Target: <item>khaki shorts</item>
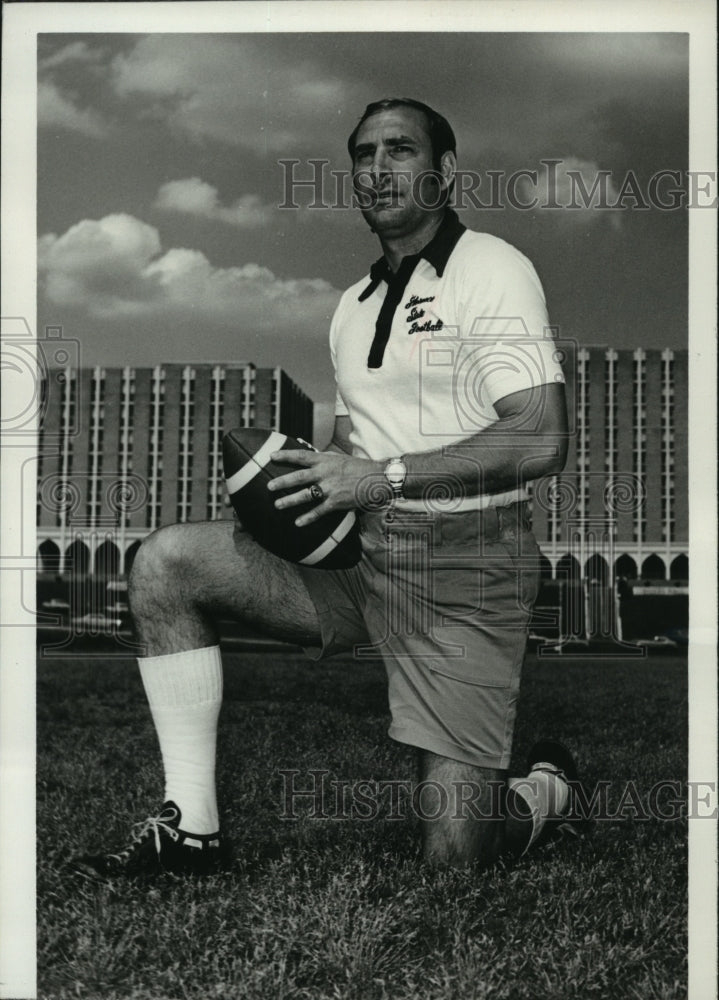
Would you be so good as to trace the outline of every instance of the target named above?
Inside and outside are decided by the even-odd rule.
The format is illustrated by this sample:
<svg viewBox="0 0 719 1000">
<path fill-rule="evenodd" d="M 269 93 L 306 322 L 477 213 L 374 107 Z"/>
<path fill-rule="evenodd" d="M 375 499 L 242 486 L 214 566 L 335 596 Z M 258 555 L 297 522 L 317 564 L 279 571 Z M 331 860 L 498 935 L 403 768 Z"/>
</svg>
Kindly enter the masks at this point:
<svg viewBox="0 0 719 1000">
<path fill-rule="evenodd" d="M 517 503 L 507 507 L 460 513 L 413 513 L 397 509 L 362 515 L 363 558 L 358 566 L 343 572 L 300 567 L 320 620 L 323 646 L 306 651 L 315 660 L 350 649 L 358 660 L 381 657 L 386 665 L 392 721 L 388 734 L 396 740 L 469 764 L 500 770 L 509 767 L 520 679 L 530 615 L 539 587 L 539 551 L 531 531 L 527 503 Z"/>
</svg>

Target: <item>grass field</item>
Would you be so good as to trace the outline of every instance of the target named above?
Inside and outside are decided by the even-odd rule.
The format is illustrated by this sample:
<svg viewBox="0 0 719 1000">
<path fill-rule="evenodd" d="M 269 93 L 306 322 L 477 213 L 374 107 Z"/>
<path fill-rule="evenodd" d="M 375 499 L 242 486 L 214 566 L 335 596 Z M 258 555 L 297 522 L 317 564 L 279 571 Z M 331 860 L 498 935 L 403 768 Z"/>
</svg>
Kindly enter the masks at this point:
<svg viewBox="0 0 719 1000">
<path fill-rule="evenodd" d="M 99 887 L 66 878 L 60 869 L 67 856 L 92 845 L 120 847 L 131 825 L 162 801 L 159 754 L 133 660 L 103 657 L 52 659 L 38 664 L 38 972 L 41 997 L 131 1000 L 323 998 L 469 1000 L 669 999 L 686 996 L 686 822 L 632 817 L 596 822 L 593 835 L 581 844 L 547 846 L 507 870 L 433 872 L 418 862 L 416 822 L 391 819 L 386 808 L 375 820 L 347 819 L 282 818 L 282 769 L 322 769 L 339 779 L 406 779 L 414 773 L 412 753 L 387 739 L 386 692 L 381 665 L 338 658 L 318 667 L 293 652 L 232 652 L 225 656 L 226 694 L 222 717 L 218 775 L 224 824 L 234 843 L 235 859 L 230 872 L 199 882 L 166 878 L 152 884 Z M 528 747 L 539 735 L 552 734 L 575 748 L 588 784 L 611 779 L 610 800 L 617 804 L 629 780 L 646 804 L 652 786 L 663 780 L 684 782 L 686 770 L 686 658 L 676 654 L 636 660 L 541 660 L 528 656 L 514 750 L 518 774 Z"/>
</svg>

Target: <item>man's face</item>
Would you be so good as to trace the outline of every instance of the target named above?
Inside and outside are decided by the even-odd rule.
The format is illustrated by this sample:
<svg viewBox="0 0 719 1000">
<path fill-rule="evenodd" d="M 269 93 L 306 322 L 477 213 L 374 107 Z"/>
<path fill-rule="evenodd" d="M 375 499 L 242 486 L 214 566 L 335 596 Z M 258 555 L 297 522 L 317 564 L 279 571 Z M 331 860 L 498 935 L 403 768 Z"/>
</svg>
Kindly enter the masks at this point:
<svg viewBox="0 0 719 1000">
<path fill-rule="evenodd" d="M 410 235 L 426 221 L 427 213 L 438 206 L 440 191 L 438 181 L 431 175 L 434 169 L 431 143 L 424 116 L 421 111 L 410 107 L 398 107 L 376 113 L 362 123 L 356 138 L 353 166 L 354 184 L 362 214 L 367 222 L 380 237 L 393 238 Z"/>
</svg>

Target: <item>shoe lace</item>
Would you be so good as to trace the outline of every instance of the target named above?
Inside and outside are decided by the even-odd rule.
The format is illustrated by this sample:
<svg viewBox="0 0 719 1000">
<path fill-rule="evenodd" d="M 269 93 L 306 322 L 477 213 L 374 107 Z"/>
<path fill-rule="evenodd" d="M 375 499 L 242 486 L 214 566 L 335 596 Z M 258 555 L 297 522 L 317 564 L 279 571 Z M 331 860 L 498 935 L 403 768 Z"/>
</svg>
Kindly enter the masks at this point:
<svg viewBox="0 0 719 1000">
<path fill-rule="evenodd" d="M 129 858 L 137 846 L 145 842 L 149 834 L 153 833 L 156 852 L 159 856 L 161 852 L 161 844 L 160 831 L 164 831 L 173 841 L 179 840 L 179 834 L 175 827 L 171 825 L 171 820 L 166 816 L 162 814 L 158 816 L 151 816 L 134 824 L 131 830 L 132 841 L 124 850 L 113 856 L 120 860 Z"/>
</svg>

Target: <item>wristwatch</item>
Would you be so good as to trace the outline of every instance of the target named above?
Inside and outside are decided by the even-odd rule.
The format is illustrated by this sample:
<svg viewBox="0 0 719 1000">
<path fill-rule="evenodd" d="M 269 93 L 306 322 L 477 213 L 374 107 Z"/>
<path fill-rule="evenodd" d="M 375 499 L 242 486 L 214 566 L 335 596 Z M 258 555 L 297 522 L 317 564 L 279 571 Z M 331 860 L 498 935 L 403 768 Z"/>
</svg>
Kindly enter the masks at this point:
<svg viewBox="0 0 719 1000">
<path fill-rule="evenodd" d="M 403 487 L 407 476 L 408 471 L 406 465 L 401 457 L 396 457 L 390 459 L 386 464 L 383 471 L 386 480 L 392 491 L 393 501 L 404 499 Z"/>
</svg>

